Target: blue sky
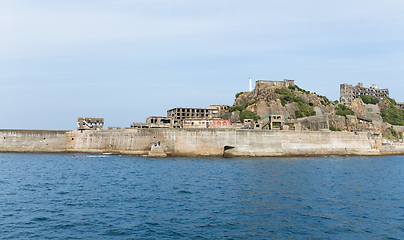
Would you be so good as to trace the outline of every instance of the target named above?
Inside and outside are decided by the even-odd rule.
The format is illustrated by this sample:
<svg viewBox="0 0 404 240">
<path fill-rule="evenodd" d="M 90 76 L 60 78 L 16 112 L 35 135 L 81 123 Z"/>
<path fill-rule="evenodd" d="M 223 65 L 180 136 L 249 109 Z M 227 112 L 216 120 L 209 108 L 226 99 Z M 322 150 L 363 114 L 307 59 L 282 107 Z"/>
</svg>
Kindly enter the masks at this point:
<svg viewBox="0 0 404 240">
<path fill-rule="evenodd" d="M 328 97 L 332 100 L 339 99 L 339 83 L 355 84 L 362 81 L 367 88 L 374 83 L 381 88 L 389 88 L 391 97 L 404 102 L 404 83 L 404 0 L 371 1 L 346 0 L 334 1 L 315 0 L 253 1 L 219 1 L 207 0 L 199 1 L 123 0 L 105 1 L 1 0 L 0 5 L 0 94 L 1 108 L 0 129 L 75 129 L 77 117 L 104 117 L 106 126 L 128 127 L 132 122 L 144 122 L 147 117 L 153 115 L 166 115 L 166 110 L 173 107 L 207 107 L 211 104 L 233 104 L 235 93 L 248 90 L 249 76 L 255 81 L 260 79 L 273 80 L 294 79 L 298 86 Z"/>
</svg>

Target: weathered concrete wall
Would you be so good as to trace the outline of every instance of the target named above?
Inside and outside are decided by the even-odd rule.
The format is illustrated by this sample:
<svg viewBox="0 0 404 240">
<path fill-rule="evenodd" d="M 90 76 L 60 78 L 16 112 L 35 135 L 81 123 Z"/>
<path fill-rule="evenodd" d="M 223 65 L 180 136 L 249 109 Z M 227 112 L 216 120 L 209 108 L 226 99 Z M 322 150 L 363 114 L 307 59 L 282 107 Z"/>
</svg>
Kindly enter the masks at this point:
<svg viewBox="0 0 404 240">
<path fill-rule="evenodd" d="M 0 151 L 3 152 L 64 152 L 66 149 L 66 131 L 58 131 L 36 130 L 0 130 Z"/>
<path fill-rule="evenodd" d="M 353 155 L 377 155 L 381 153 L 375 144 L 368 137 L 367 133 L 336 132 L 326 131 L 314 131 L 308 132 L 284 131 L 247 130 L 225 129 L 128 129 L 119 131 L 73 131 L 68 133 L 67 142 L 67 149 L 71 151 L 80 152 L 113 152 L 127 154 L 148 154 L 155 141 L 160 143 L 165 152 L 169 155 L 218 156 L 222 156 L 225 152 L 226 146 L 226 155 L 243 156 L 278 156 L 301 155 L 327 155 L 331 154 L 340 155 L 352 154 Z"/>
<path fill-rule="evenodd" d="M 108 152 L 122 154 L 148 155 L 152 145 L 158 141 L 165 154 L 175 156 L 283 156 L 332 155 L 370 155 L 393 154 L 404 154 L 404 147 L 399 146 L 394 148 L 381 146 L 381 137 L 363 132 L 354 133 L 350 132 L 310 131 L 276 131 L 254 130 L 220 129 L 124 129 L 126 130 L 76 131 L 49 131 L 27 130 L 0 130 L 0 152 L 70 152 L 99 153 Z"/>
<path fill-rule="evenodd" d="M 396 154 L 400 155 L 404 154 L 404 143 L 392 143 L 390 144 L 383 144 L 381 147 L 381 152 L 384 154 Z"/>
</svg>

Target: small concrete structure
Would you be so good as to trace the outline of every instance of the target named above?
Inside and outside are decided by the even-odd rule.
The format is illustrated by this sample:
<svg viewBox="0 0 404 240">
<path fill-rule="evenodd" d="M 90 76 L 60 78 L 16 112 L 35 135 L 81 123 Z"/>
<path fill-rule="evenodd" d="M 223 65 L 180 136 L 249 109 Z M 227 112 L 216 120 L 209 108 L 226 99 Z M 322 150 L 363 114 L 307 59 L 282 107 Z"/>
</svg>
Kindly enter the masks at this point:
<svg viewBox="0 0 404 240">
<path fill-rule="evenodd" d="M 104 119 L 102 118 L 85 118 L 79 117 L 77 123 L 77 130 L 103 130 L 104 124 Z"/>
<path fill-rule="evenodd" d="M 254 129 L 255 122 L 254 119 L 244 119 L 243 121 L 243 125 L 242 129 Z"/>
<path fill-rule="evenodd" d="M 397 104 L 400 108 L 404 109 L 404 103 L 397 103 Z"/>
<path fill-rule="evenodd" d="M 276 81 L 260 80 L 256 81 L 256 89 L 262 88 L 266 86 L 270 87 L 281 88 L 287 88 L 290 86 L 294 86 L 294 80 L 283 79 L 285 80 L 283 81 Z"/>
<path fill-rule="evenodd" d="M 148 154 L 148 157 L 159 158 L 163 158 L 167 157 L 167 155 L 164 151 L 162 147 L 162 146 L 155 144 L 154 143 L 151 147 L 151 148 Z"/>
<path fill-rule="evenodd" d="M 210 109 L 213 109 L 212 113 L 214 117 L 222 118 L 222 114 L 229 108 L 231 107 L 227 105 L 223 105 L 221 104 L 219 105 L 210 105 Z"/>
<path fill-rule="evenodd" d="M 269 126 L 271 130 L 281 130 L 284 123 L 285 117 L 281 115 L 269 115 Z"/>
<path fill-rule="evenodd" d="M 165 117 L 151 116 L 146 119 L 146 123 L 133 123 L 131 124 L 131 128 L 181 128 L 182 126 L 181 121 L 174 119 L 170 117 Z"/>
</svg>

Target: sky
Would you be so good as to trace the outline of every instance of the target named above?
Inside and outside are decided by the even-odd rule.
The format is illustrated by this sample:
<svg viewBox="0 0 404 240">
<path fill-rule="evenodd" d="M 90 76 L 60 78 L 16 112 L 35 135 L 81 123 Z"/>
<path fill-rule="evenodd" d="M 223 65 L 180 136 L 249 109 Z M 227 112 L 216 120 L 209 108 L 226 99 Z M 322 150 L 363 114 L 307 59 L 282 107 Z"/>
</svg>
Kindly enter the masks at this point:
<svg viewBox="0 0 404 240">
<path fill-rule="evenodd" d="M 233 104 L 236 92 L 248 91 L 250 76 L 253 81 L 293 79 L 299 87 L 326 96 L 332 100 L 339 99 L 339 87 L 341 83 L 356 84 L 361 81 L 366 88 L 376 83 L 379 88 L 389 88 L 391 97 L 400 102 L 404 101 L 403 91 L 404 87 L 404 0 L 343 0 L 335 1 L 313 0 L 250 0 L 195 0 L 191 1 L 179 0 L 86 0 L 55 1 L 51 0 L 0 0 L 0 98 L 1 106 L 0 129 L 32 129 L 65 130 L 76 129 L 77 117 L 101 117 L 105 119 L 105 126 L 129 127 L 132 122 L 144 122 L 148 116 L 165 116 L 168 109 L 175 107 L 197 107 L 208 108 L 212 104 Z"/>
</svg>

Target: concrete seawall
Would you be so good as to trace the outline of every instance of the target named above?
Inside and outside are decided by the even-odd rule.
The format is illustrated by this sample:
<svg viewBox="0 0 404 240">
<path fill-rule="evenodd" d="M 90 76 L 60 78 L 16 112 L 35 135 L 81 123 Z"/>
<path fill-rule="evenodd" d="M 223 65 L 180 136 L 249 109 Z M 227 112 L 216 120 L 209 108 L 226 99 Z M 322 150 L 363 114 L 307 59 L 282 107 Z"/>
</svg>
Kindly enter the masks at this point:
<svg viewBox="0 0 404 240">
<path fill-rule="evenodd" d="M 325 155 L 372 155 L 395 154 L 404 154 L 404 150 L 397 148 L 383 152 L 381 137 L 362 132 L 300 131 L 276 131 L 254 130 L 220 129 L 124 129 L 126 130 L 74 131 L 51 131 L 29 130 L 0 130 L 0 151 L 5 152 L 60 152 L 107 153 L 144 155 L 148 155 L 152 145 L 160 142 L 161 149 L 169 156 L 294 156 Z"/>
<path fill-rule="evenodd" d="M 0 130 L 0 151 L 3 152 L 65 152 L 66 148 L 66 135 L 67 131 L 60 131 L 38 130 Z"/>
</svg>

